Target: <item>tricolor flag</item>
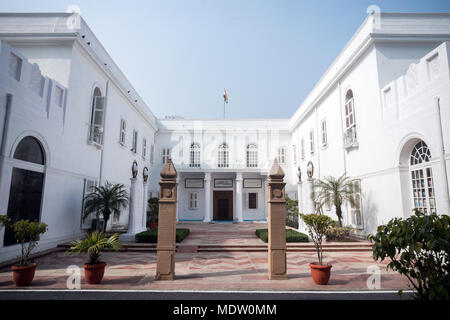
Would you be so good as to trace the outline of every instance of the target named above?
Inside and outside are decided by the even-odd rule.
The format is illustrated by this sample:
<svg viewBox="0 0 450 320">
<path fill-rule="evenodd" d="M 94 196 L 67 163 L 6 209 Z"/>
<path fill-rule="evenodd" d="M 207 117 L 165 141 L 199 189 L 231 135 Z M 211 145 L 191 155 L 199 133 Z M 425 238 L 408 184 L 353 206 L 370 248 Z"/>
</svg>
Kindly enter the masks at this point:
<svg viewBox="0 0 450 320">
<path fill-rule="evenodd" d="M 228 98 L 226 90 L 224 89 L 223 97 L 224 99 L 224 103 L 228 104 Z"/>
</svg>

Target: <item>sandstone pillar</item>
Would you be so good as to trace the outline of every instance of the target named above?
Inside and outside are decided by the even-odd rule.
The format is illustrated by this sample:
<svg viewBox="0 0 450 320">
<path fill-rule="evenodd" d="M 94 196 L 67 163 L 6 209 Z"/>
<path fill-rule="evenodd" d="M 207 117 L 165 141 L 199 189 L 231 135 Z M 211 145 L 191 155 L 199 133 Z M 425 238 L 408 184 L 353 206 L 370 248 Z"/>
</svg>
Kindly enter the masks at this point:
<svg viewBox="0 0 450 320">
<path fill-rule="evenodd" d="M 268 225 L 269 229 L 268 258 L 268 276 L 269 280 L 282 280 L 287 279 L 286 241 L 286 230 L 285 185 L 283 179 L 285 175 L 276 158 L 268 176 L 269 180 L 268 185 Z"/>
<path fill-rule="evenodd" d="M 165 166 L 161 172 L 160 190 L 159 209 L 158 231 L 157 250 L 157 259 L 156 280 L 173 280 L 175 273 L 175 261 L 176 239 L 176 219 L 177 197 L 177 173 L 170 156 Z"/>
</svg>

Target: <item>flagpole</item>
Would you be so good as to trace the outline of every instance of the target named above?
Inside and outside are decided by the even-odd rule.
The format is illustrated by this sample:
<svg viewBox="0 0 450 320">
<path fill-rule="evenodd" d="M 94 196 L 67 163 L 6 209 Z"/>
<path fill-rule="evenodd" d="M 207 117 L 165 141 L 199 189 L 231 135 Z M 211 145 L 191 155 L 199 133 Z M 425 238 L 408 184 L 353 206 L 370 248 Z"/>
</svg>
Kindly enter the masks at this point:
<svg viewBox="0 0 450 320">
<path fill-rule="evenodd" d="M 224 102 L 223 113 L 223 118 L 225 121 L 225 100 L 224 98 Z"/>
</svg>

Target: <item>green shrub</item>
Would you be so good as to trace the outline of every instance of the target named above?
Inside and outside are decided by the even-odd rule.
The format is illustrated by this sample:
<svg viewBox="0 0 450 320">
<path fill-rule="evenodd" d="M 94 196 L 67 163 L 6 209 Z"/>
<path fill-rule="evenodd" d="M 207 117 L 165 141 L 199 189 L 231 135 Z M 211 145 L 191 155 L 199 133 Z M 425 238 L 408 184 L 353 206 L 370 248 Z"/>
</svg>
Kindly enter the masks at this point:
<svg viewBox="0 0 450 320">
<path fill-rule="evenodd" d="M 75 240 L 70 243 L 70 248 L 67 252 L 70 254 L 80 254 L 87 253 L 89 257 L 89 261 L 88 264 L 93 265 L 101 263 L 100 258 L 100 251 L 104 249 L 108 249 L 119 250 L 121 247 L 121 243 L 119 239 L 119 234 L 115 234 L 107 238 L 104 233 L 97 231 L 91 232 L 93 233 L 88 233 L 84 239 Z"/>
<path fill-rule="evenodd" d="M 352 228 L 346 227 L 333 227 L 326 231 L 326 240 L 329 241 L 346 241 L 350 240 L 350 236 Z"/>
<path fill-rule="evenodd" d="M 334 224 L 333 220 L 328 216 L 321 214 L 302 214 L 301 217 L 305 223 L 308 229 L 309 236 L 310 236 L 314 244 L 316 249 L 319 262 L 319 265 L 324 265 L 322 260 L 323 256 L 323 251 L 322 246 L 323 238 L 327 232 Z"/>
<path fill-rule="evenodd" d="M 286 241 L 287 243 L 298 242 L 308 242 L 308 236 L 304 234 L 291 229 L 286 229 Z M 268 229 L 257 229 L 255 233 L 258 238 L 259 238 L 266 243 L 268 242 Z"/>
<path fill-rule="evenodd" d="M 40 235 L 44 234 L 48 228 L 47 224 L 40 222 L 31 222 L 28 220 L 20 220 L 12 224 L 14 233 L 17 240 L 17 242 L 21 244 L 21 257 L 19 265 L 17 265 L 21 267 L 30 265 L 29 258 L 31 254 L 32 250 L 36 248 L 40 239 Z"/>
<path fill-rule="evenodd" d="M 415 299 L 430 300 L 434 299 L 445 300 L 450 300 L 450 217 L 446 215 L 431 214 L 427 215 L 416 211 L 412 216 L 407 219 L 395 218 L 389 221 L 387 225 L 378 226 L 376 235 L 369 235 L 368 239 L 373 243 L 373 260 L 381 260 L 390 259 L 387 268 L 406 276 L 412 287 L 416 290 Z"/>
<path fill-rule="evenodd" d="M 141 243 L 157 243 L 158 229 L 159 228 L 148 230 L 135 235 L 136 242 Z M 189 229 L 176 229 L 176 242 L 179 243 L 181 242 L 189 235 L 190 231 Z"/>
</svg>

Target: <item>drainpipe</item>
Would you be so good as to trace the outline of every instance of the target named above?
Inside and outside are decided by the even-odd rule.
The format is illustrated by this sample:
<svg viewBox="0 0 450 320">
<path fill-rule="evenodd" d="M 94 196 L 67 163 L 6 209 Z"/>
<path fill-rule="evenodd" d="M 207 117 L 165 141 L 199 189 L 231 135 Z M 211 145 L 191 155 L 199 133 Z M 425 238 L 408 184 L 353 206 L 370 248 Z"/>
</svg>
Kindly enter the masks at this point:
<svg viewBox="0 0 450 320">
<path fill-rule="evenodd" d="M 6 95 L 6 100 L 5 113 L 3 125 L 2 137 L 0 149 L 0 182 L 2 181 L 2 177 L 4 169 L 4 160 L 6 156 L 6 152 L 5 152 L 7 141 L 8 132 L 11 115 L 11 110 L 13 97 L 11 93 Z"/>
<path fill-rule="evenodd" d="M 106 84 L 105 99 L 104 103 L 103 124 L 103 131 L 102 144 L 101 153 L 100 164 L 99 181 L 99 185 L 103 185 L 103 170 L 104 158 L 104 154 L 106 131 L 106 117 L 108 101 L 109 85 L 109 81 L 107 81 Z"/>
<path fill-rule="evenodd" d="M 450 195 L 449 190 L 450 188 L 448 178 L 448 174 L 445 157 L 446 152 L 445 149 L 443 129 L 442 122 L 441 112 L 440 99 L 439 97 L 435 97 L 435 101 L 437 110 L 439 134 L 440 141 L 440 161 L 439 161 L 444 180 L 445 201 L 445 205 L 443 214 L 450 214 Z"/>
</svg>

